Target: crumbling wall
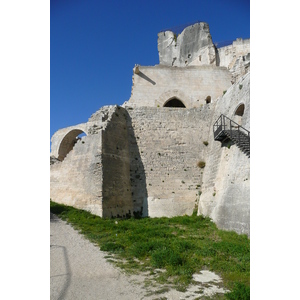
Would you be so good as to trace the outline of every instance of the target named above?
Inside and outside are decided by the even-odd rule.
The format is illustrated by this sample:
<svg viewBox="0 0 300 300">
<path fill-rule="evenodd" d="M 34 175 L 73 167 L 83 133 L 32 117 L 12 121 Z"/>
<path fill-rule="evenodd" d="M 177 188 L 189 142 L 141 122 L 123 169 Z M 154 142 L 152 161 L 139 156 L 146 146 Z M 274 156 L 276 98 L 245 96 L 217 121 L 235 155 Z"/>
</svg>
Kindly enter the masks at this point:
<svg viewBox="0 0 300 300">
<path fill-rule="evenodd" d="M 75 144 L 72 150 L 66 156 L 63 161 L 59 161 L 50 166 L 50 196 L 53 201 L 64 204 L 87 210 L 97 215 L 102 216 L 102 162 L 101 157 L 102 151 L 101 147 L 102 141 L 102 136 L 100 132 L 99 134 L 85 136 Z"/>
<path fill-rule="evenodd" d="M 217 65 L 225 67 L 229 70 L 232 75 L 232 83 L 236 83 L 241 77 L 250 72 L 250 39 L 246 39 L 244 40 L 240 38 L 235 41 L 230 45 L 223 47 L 217 49 Z"/>
<path fill-rule="evenodd" d="M 239 38 L 230 45 L 222 47 L 217 49 L 219 59 L 219 63 L 218 66 L 222 66 L 226 67 L 230 69 L 234 66 L 236 59 L 237 59 L 242 56 L 245 56 L 250 53 L 250 39 L 243 39 Z"/>
<path fill-rule="evenodd" d="M 90 211 L 94 214 L 104 217 L 113 217 L 117 216 L 124 217 L 132 212 L 133 207 L 132 205 L 129 175 L 130 170 L 129 157 L 128 135 L 126 121 L 126 112 L 123 108 L 115 106 L 107 106 L 94 113 L 85 125 L 87 136 L 81 137 L 61 162 L 55 158 L 54 153 L 58 155 L 59 143 L 54 143 L 52 153 L 52 163 L 50 167 L 50 197 L 54 201 Z M 74 130 L 74 126 L 58 131 L 55 135 L 61 141 L 65 140 L 63 136 Z"/>
<path fill-rule="evenodd" d="M 191 64 L 196 65 L 205 65 L 216 64 L 216 56 L 215 49 L 210 32 L 208 23 L 201 22 L 187 27 L 179 34 L 174 33 L 171 31 L 166 31 L 158 33 L 158 43 L 159 61 L 161 65 L 183 67 Z"/>
</svg>

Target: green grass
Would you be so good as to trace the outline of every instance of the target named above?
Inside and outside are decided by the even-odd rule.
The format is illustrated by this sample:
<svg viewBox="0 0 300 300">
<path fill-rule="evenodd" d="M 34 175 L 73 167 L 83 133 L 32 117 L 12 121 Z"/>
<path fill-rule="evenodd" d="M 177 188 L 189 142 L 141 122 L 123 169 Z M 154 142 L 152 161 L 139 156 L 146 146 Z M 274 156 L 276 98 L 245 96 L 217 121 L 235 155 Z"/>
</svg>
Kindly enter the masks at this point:
<svg viewBox="0 0 300 300">
<path fill-rule="evenodd" d="M 101 250 L 120 259 L 116 264 L 128 272 L 138 272 L 147 270 L 151 272 L 158 268 L 166 270 L 155 277 L 158 283 L 174 284 L 178 290 L 185 290 L 192 280 L 192 275 L 204 269 L 212 271 L 221 276 L 223 280 L 224 287 L 232 291 L 224 296 L 229 299 L 250 299 L 250 241 L 246 235 L 239 235 L 234 232 L 219 230 L 210 219 L 202 216 L 181 216 L 170 218 L 166 218 L 118 219 L 103 219 L 86 211 L 55 203 L 50 201 L 50 211 L 69 223 L 93 243 L 99 246 Z"/>
</svg>

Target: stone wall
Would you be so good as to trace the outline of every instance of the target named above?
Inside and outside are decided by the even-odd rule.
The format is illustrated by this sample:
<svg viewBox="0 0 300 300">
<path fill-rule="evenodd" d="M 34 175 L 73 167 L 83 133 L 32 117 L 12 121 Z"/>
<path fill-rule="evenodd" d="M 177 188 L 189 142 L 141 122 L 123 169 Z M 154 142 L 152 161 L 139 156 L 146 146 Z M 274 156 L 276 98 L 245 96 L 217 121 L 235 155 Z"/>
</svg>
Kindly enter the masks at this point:
<svg viewBox="0 0 300 300">
<path fill-rule="evenodd" d="M 250 71 L 250 39 L 238 39 L 231 44 L 231 45 L 223 47 L 217 49 L 217 65 L 220 66 L 227 67 L 232 75 L 232 83 L 236 82 L 244 75 Z"/>
<path fill-rule="evenodd" d="M 245 56 L 250 53 L 250 39 L 238 39 L 235 41 L 230 45 L 223 47 L 217 49 L 218 62 L 218 66 L 222 66 L 226 67 L 230 69 L 234 66 L 236 59 L 240 57 L 241 56 Z"/>
<path fill-rule="evenodd" d="M 74 145 L 73 149 L 67 154 L 63 161 L 51 165 L 50 170 L 50 196 L 53 201 L 64 204 L 87 210 L 97 215 L 102 216 L 102 162 L 101 157 L 102 151 L 101 147 L 102 141 L 102 137 L 101 133 L 90 135 L 84 137 Z"/>
<path fill-rule="evenodd" d="M 102 133 L 102 150 L 103 182 L 103 217 L 120 217 L 131 216 L 133 213 L 133 205 L 131 195 L 130 172 L 129 145 L 127 123 L 127 113 L 125 109 L 118 106 L 109 121 Z"/>
<path fill-rule="evenodd" d="M 127 125 L 127 113 L 123 108 L 115 106 L 108 106 L 102 108 L 91 116 L 88 122 L 79 126 L 82 130 L 84 127 L 87 135 L 78 140 L 73 147 L 69 147 L 69 151 L 62 161 L 52 159 L 53 162 L 50 168 L 50 197 L 54 201 L 90 211 L 94 214 L 104 217 L 110 217 L 115 216 L 124 217 L 133 213 L 129 174 L 130 176 L 129 151 Z M 68 134 L 75 131 L 77 126 L 73 126 L 57 131 L 54 136 L 51 152 L 53 157 L 59 153 L 60 145 Z"/>
<path fill-rule="evenodd" d="M 149 216 L 153 217 L 182 215 L 186 214 L 191 215 L 197 203 L 204 169 L 200 169 L 197 165 L 198 162 L 206 159 L 207 146 L 203 143 L 208 140 L 211 116 L 211 104 L 207 104 L 202 107 L 193 109 L 175 108 L 158 108 L 142 107 L 128 110 L 131 120 L 132 127 L 134 132 L 134 138 L 138 148 L 139 156 L 133 157 L 131 162 L 132 168 L 131 178 L 133 186 L 136 186 L 135 190 L 144 190 L 143 194 L 133 195 L 133 201 L 139 205 L 143 202 L 143 216 Z M 139 164 L 139 168 L 133 167 L 137 163 Z M 142 189 L 139 188 L 141 183 Z M 143 199 L 139 198 L 141 195 Z"/>
<path fill-rule="evenodd" d="M 151 67 L 139 67 L 139 72 L 133 74 L 133 81 L 131 97 L 126 105 L 133 106 L 163 107 L 167 101 L 175 97 L 182 101 L 187 108 L 199 107 L 206 103 L 207 96 L 210 96 L 212 101 L 222 95 L 224 90 L 227 90 L 231 85 L 231 74 L 225 67 L 207 66 L 194 66 L 182 68 L 177 68 L 159 65 Z"/>
</svg>

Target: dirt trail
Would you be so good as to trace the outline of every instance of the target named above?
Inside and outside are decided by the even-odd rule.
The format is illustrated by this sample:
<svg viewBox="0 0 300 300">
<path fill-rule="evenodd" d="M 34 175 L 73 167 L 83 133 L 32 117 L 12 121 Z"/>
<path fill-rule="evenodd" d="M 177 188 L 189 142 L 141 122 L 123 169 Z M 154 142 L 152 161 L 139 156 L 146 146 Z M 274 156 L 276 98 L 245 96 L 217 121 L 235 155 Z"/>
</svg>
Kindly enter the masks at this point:
<svg viewBox="0 0 300 300">
<path fill-rule="evenodd" d="M 194 299 L 217 292 L 224 292 L 211 282 L 211 287 L 205 290 L 201 284 L 192 285 L 185 293 L 179 292 L 173 289 L 164 289 L 164 292 L 158 293 L 163 287 L 153 286 L 144 287 L 144 280 L 150 278 L 145 275 L 138 275 L 130 276 L 126 275 L 116 268 L 104 258 L 107 254 L 101 251 L 65 222 L 50 214 L 50 256 L 51 260 L 50 267 L 50 300 L 57 300 L 61 299 L 66 300 L 125 300 L 146 299 L 144 300 L 165 299 L 175 300 L 184 299 Z M 215 283 L 220 282 L 220 279 L 215 279 Z"/>
</svg>

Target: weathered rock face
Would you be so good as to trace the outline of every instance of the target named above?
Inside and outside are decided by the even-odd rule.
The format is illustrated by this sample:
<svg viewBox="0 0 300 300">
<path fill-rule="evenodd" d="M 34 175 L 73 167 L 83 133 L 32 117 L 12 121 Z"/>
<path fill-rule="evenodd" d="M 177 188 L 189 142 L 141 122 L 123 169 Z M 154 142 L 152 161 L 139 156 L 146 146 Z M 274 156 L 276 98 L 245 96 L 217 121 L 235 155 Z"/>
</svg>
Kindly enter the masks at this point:
<svg viewBox="0 0 300 300">
<path fill-rule="evenodd" d="M 194 61 L 193 65 L 202 65 L 215 64 L 215 50 L 210 33 L 208 23 L 201 22 L 190 26 L 184 29 L 183 32 L 177 35 L 171 31 L 160 32 L 158 35 L 158 41 L 159 61 L 162 65 L 183 67 L 189 65 Z"/>
<path fill-rule="evenodd" d="M 198 213 L 210 216 L 220 228 L 232 230 L 249 235 L 250 231 L 250 165 L 249 158 L 238 149 L 236 145 L 225 144 L 223 145 L 219 142 L 214 140 L 212 127 L 208 139 L 209 144 L 205 170 L 203 177 L 202 193 L 200 199 Z M 216 101 L 215 106 L 215 110 L 211 120 L 217 120 L 221 113 L 227 116 L 238 123 L 245 128 L 250 130 L 250 74 L 247 74 L 238 82 L 230 87 L 225 94 L 225 95 Z M 242 117 L 236 114 L 240 105 L 245 105 Z"/>
<path fill-rule="evenodd" d="M 239 38 L 230 45 L 224 47 L 218 48 L 213 43 L 208 24 L 203 22 L 201 22 L 187 27 L 178 35 L 171 31 L 163 31 L 158 34 L 158 43 L 159 59 L 160 65 L 174 67 L 201 66 L 210 65 L 227 68 L 232 75 L 231 82 L 234 83 L 239 80 L 240 77 L 250 71 L 250 40 L 248 39 L 244 40 Z"/>
</svg>

